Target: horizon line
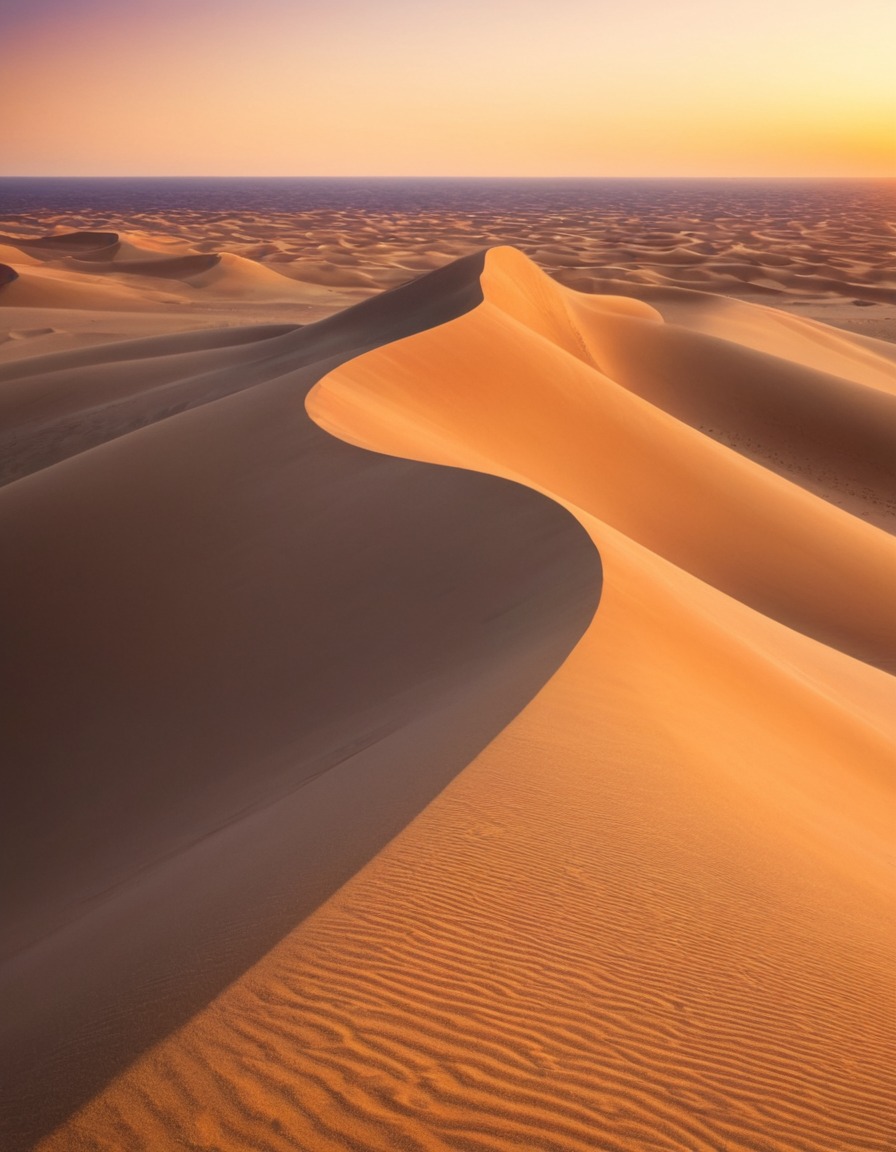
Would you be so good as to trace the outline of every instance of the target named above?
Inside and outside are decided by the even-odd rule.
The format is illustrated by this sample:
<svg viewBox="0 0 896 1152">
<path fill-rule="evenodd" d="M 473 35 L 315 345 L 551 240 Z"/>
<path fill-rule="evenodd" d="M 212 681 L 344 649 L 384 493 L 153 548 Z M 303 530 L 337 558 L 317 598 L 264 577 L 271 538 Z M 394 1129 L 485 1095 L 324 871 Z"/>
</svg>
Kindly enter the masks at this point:
<svg viewBox="0 0 896 1152">
<path fill-rule="evenodd" d="M 480 175 L 356 174 L 296 174 L 292 175 L 248 174 L 149 174 L 145 173 L 87 174 L 47 174 L 22 173 L 0 175 L 0 181 L 29 179 L 60 180 L 104 179 L 113 180 L 135 179 L 186 180 L 384 180 L 452 181 L 471 180 L 512 181 L 526 180 L 537 181 L 629 181 L 633 180 L 680 181 L 745 181 L 749 180 L 782 181 L 828 181 L 832 180 L 853 181 L 871 180 L 896 181 L 896 173 L 832 174 L 725 175 L 721 174 L 677 175 L 541 175 Z"/>
</svg>

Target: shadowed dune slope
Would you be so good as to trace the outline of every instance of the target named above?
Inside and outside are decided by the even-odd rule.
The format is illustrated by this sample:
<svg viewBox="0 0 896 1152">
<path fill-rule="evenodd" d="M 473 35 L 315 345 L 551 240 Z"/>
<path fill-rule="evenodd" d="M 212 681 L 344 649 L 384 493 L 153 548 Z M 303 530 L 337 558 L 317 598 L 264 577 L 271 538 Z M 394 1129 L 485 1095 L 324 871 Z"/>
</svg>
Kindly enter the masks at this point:
<svg viewBox="0 0 896 1152">
<path fill-rule="evenodd" d="M 303 411 L 304 393 L 322 374 L 353 354 L 452 318 L 481 301 L 478 256 L 312 327 L 179 335 L 57 355 L 5 373 L 1 389 L 12 389 L 4 420 L 25 416 L 19 477 L 0 491 L 4 682 L 3 762 L 10 767 L 0 830 L 4 895 L 2 996 L 3 1148 L 22 1150 L 237 976 L 380 849 L 522 708 L 568 653 L 594 613 L 600 586 L 600 558 L 580 526 L 552 501 L 505 480 L 358 451 L 316 428 Z"/>
</svg>

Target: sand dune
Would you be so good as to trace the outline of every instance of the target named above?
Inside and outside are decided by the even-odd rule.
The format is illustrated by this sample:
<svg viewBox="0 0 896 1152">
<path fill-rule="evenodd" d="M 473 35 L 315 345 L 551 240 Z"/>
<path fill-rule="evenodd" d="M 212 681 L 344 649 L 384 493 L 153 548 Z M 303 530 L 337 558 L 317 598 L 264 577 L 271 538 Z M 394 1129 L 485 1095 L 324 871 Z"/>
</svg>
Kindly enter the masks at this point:
<svg viewBox="0 0 896 1152">
<path fill-rule="evenodd" d="M 27 254 L 52 257 L 65 256 L 73 254 L 82 256 L 95 253 L 112 254 L 119 246 L 119 235 L 113 232 L 67 231 L 58 234 L 27 237 L 0 236 L 0 243 L 19 248 Z"/>
<path fill-rule="evenodd" d="M 238 296 L 249 295 L 271 299 L 305 298 L 310 299 L 319 298 L 319 293 L 305 292 L 293 281 L 277 272 L 255 262 L 226 252 L 204 273 L 193 278 L 192 283 L 216 295 Z"/>
<path fill-rule="evenodd" d="M 479 298 L 476 273 L 454 268 L 420 292 L 377 301 L 311 329 L 175 337 L 70 355 L 70 369 L 24 374 L 11 411 L 34 399 L 30 472 L 0 491 L 4 539 L 16 562 L 4 572 L 3 602 L 12 608 L 3 655 L 12 722 L 4 731 L 4 759 L 21 767 L 3 812 L 3 877 L 4 1148 L 22 1148 L 236 976 L 372 855 L 518 711 L 563 659 L 593 614 L 600 588 L 599 558 L 574 520 L 549 500 L 498 479 L 433 469 L 359 452 L 322 433 L 303 415 L 302 396 L 322 372 L 352 353 L 454 314 Z"/>
<path fill-rule="evenodd" d="M 45 236 L 33 239 L 1 237 L 13 272 L 19 264 L 21 283 L 0 295 L 0 305 L 9 307 L 156 310 L 165 305 L 189 306 L 197 302 L 206 307 L 209 300 L 299 303 L 318 307 L 326 315 L 347 302 L 339 296 L 334 302 L 324 280 L 301 283 L 260 263 L 232 253 L 196 252 L 179 242 L 180 251 L 171 252 L 171 246 L 137 236 L 124 238 L 115 233 L 83 233 Z M 0 280 L 0 288 L 13 279 Z"/>
<path fill-rule="evenodd" d="M 180 303 L 182 298 L 177 291 L 166 290 L 165 284 L 154 284 L 150 287 L 120 283 L 112 285 L 94 274 L 89 275 L 52 268 L 23 266 L 17 269 L 18 275 L 14 282 L 0 285 L 0 307 L 38 309 L 52 309 L 61 308 L 97 311 L 139 311 L 158 308 L 163 305 Z"/>
<path fill-rule="evenodd" d="M 197 254 L 171 257 L 161 256 L 144 260 L 117 260 L 104 262 L 81 260 L 68 260 L 66 266 L 76 271 L 86 272 L 143 275 L 173 279 L 182 279 L 192 277 L 207 272 L 218 264 L 221 258 L 215 255 Z"/>
<path fill-rule="evenodd" d="M 21 248 L 0 241 L 0 258 L 9 265 L 33 265 L 40 262 L 37 257 L 27 255 Z"/>
<path fill-rule="evenodd" d="M 3 839 L 14 877 L 4 981 L 13 1067 L 6 1144 L 44 1149 L 296 1148 L 794 1150 L 884 1152 L 896 1127 L 892 993 L 893 675 L 894 367 L 892 349 L 778 312 L 661 284 L 635 297 L 577 295 L 507 248 L 469 259 L 313 326 L 184 333 L 29 358 L 0 373 L 0 424 L 10 428 L 11 483 L 0 492 L 0 515 L 18 558 L 3 599 L 17 606 L 7 656 L 15 672 L 17 760 L 30 763 Z M 681 263 L 674 230 L 654 229 L 644 240 Z M 732 235 L 742 261 L 752 260 L 751 238 Z"/>
</svg>

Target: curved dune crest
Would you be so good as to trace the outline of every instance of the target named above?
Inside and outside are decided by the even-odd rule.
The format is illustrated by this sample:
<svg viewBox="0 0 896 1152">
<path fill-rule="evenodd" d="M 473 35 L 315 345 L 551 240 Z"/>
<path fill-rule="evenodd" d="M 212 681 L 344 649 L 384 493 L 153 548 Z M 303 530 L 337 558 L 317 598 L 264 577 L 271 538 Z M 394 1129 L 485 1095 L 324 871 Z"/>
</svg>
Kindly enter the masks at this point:
<svg viewBox="0 0 896 1152">
<path fill-rule="evenodd" d="M 831 500 L 844 494 L 888 518 L 896 512 L 895 410 L 891 396 L 700 335 L 673 330 L 670 338 L 686 340 L 689 355 L 678 366 L 670 353 L 668 328 L 647 304 L 619 310 L 615 302 L 576 296 L 555 283 L 518 252 L 491 251 L 483 278 L 485 302 L 463 325 L 462 342 L 453 327 L 351 363 L 311 394 L 309 409 L 324 427 L 354 442 L 519 477 L 593 515 L 673 564 L 780 622 L 869 662 L 890 666 L 896 652 L 896 606 L 890 593 L 896 557 L 896 543 L 890 536 L 812 495 L 791 480 L 814 477 Z M 700 431 L 709 420 L 734 442 L 760 439 L 759 459 L 791 449 L 785 478 Z M 454 365 L 449 387 L 451 404 L 418 384 L 423 366 L 435 355 Z M 371 436 L 357 436 L 358 412 L 367 412 Z M 633 349 L 639 360 L 623 361 L 618 348 Z"/>
<path fill-rule="evenodd" d="M 328 298 L 329 290 L 322 284 L 306 283 L 275 271 L 272 267 L 230 252 L 200 252 L 149 242 L 144 237 L 124 238 L 116 233 L 79 232 L 31 239 L 0 236 L 0 256 L 6 251 L 12 263 L 20 263 L 25 267 L 24 282 L 14 293 L 4 293 L 3 305 L 31 308 L 65 307 L 87 309 L 151 308 L 166 303 L 189 303 L 194 293 L 225 301 L 241 300 L 318 304 Z"/>
<path fill-rule="evenodd" d="M 246 982 L 138 1071 L 132 1084 L 146 1086 L 198 1050 L 219 1051 L 256 1009 L 265 1020 L 286 1010 L 299 1036 L 339 1025 L 328 988 L 352 989 L 374 1019 L 389 1021 L 384 1048 L 366 1027 L 345 1054 L 307 1052 L 302 1066 L 328 1088 L 332 1145 L 362 1131 L 376 1147 L 373 1093 L 353 1104 L 335 1102 L 352 1069 L 380 1056 L 403 1067 L 440 1067 L 404 1090 L 384 1067 L 387 1121 L 423 1143 L 488 1132 L 492 1147 L 535 1145 L 546 1131 L 564 1148 L 703 1148 L 884 1148 L 896 1118 L 888 1070 L 896 1037 L 879 1009 L 891 994 L 894 679 L 808 636 L 801 636 L 686 572 L 588 508 L 608 508 L 603 488 L 621 425 L 605 426 L 610 408 L 576 410 L 590 438 L 590 454 L 568 451 L 573 431 L 563 406 L 579 402 L 580 362 L 598 356 L 613 326 L 602 300 L 569 299 L 512 252 L 491 252 L 485 265 L 483 306 L 449 325 L 349 363 L 320 382 L 307 403 L 317 421 L 358 444 L 512 474 L 567 502 L 590 530 L 604 558 L 605 588 L 600 610 L 583 642 L 543 692 L 430 810 L 303 935 L 298 933 Z M 792 528 L 771 519 L 751 543 L 794 600 L 821 577 L 808 556 L 794 557 L 792 535 L 810 504 L 845 553 L 873 540 L 883 556 L 882 575 L 895 572 L 891 539 L 798 490 Z M 749 483 L 753 507 L 789 499 L 784 482 L 747 461 L 724 473 L 717 445 L 700 462 L 706 484 Z M 657 453 L 640 452 L 624 500 L 652 501 L 669 480 Z M 695 435 L 678 436 L 668 418 L 626 401 L 630 424 L 658 424 L 683 468 L 694 467 Z M 428 921 L 427 946 L 418 960 L 402 944 L 409 908 L 440 908 Z M 408 871 L 432 842 L 465 846 L 456 869 Z M 854 628 L 855 584 L 850 581 L 824 605 L 827 619 Z M 892 600 L 886 585 L 865 588 L 871 621 L 883 626 Z M 453 915 L 460 892 L 480 895 L 473 927 Z M 421 1054 L 404 1003 L 430 1024 Z M 619 384 L 593 369 L 587 388 L 619 393 Z M 666 506 L 675 529 L 686 528 L 691 505 Z M 364 927 L 350 927 L 360 907 L 374 909 Z M 706 536 L 705 549 L 728 548 L 730 538 Z M 663 328 L 645 312 L 642 339 Z M 123 1089 L 107 1116 L 134 1100 Z M 863 564 L 852 554 L 851 575 L 859 582 Z M 359 957 L 386 953 L 389 961 L 365 963 Z M 599 326 L 584 334 L 585 313 Z"/>
<path fill-rule="evenodd" d="M 896 540 L 722 446 L 646 403 L 598 369 L 606 340 L 630 322 L 613 300 L 572 297 L 512 249 L 489 252 L 482 279 L 484 304 L 451 324 L 351 361 L 329 375 L 308 395 L 308 410 L 322 426 L 358 445 L 506 474 L 533 485 L 569 506 L 591 530 L 609 569 L 614 560 L 625 574 L 608 583 L 607 596 L 633 597 L 636 588 L 653 586 L 647 600 L 662 626 L 652 643 L 681 669 L 690 668 L 697 688 L 747 734 L 762 717 L 805 711 L 808 722 L 795 728 L 809 748 L 837 764 L 855 738 L 861 771 L 796 773 L 803 797 L 818 788 L 818 809 L 837 825 L 852 803 L 857 830 L 881 838 L 889 828 L 889 809 L 876 789 L 889 786 L 894 724 L 890 702 L 893 679 L 849 657 L 862 643 L 873 662 L 892 665 L 896 644 L 892 581 L 896 568 Z M 896 423 L 882 430 L 892 449 L 878 459 L 878 495 L 885 500 L 896 457 Z M 659 314 L 642 310 L 641 342 L 665 331 Z M 717 341 L 710 337 L 706 371 L 716 381 Z M 867 441 L 845 438 L 844 457 L 867 451 Z M 826 804 L 837 777 L 847 810 Z M 819 405 L 828 400 L 826 377 L 815 377 Z M 826 755 L 815 745 L 821 733 L 834 742 Z M 780 612 L 778 621 L 767 612 L 771 588 Z M 749 683 L 756 695 L 748 708 L 740 698 Z M 682 373 L 681 391 L 686 398 L 694 376 Z M 736 570 L 736 598 L 726 585 Z M 790 775 L 785 758 L 774 770 Z M 759 372 L 755 383 L 761 399 L 764 383 Z M 771 734 L 770 755 L 781 734 Z M 805 637 L 791 630 L 798 620 Z"/>
<path fill-rule="evenodd" d="M 642 299 L 662 309 L 663 316 L 670 322 L 811 368 L 891 392 L 896 391 L 892 367 L 896 361 L 896 345 L 851 333 L 847 334 L 811 319 L 744 301 L 701 292 L 666 289 L 642 294 Z"/>
<path fill-rule="evenodd" d="M 349 445 L 310 439 L 324 455 L 370 469 L 341 512 L 361 541 L 374 540 L 366 483 L 388 464 L 379 453 L 466 469 L 470 486 L 493 474 L 531 487 L 571 511 L 599 550 L 604 580 L 599 609 L 574 650 L 536 696 L 417 817 L 321 907 L 187 1023 L 159 1042 L 38 1146 L 42 1150 L 213 1147 L 342 1152 L 347 1148 L 614 1150 L 884 1152 L 894 1131 L 892 983 L 893 677 L 881 669 L 894 654 L 894 539 L 869 519 L 890 500 L 888 359 L 838 333 L 828 369 L 818 361 L 825 331 L 703 304 L 692 328 L 679 298 L 666 302 L 582 297 L 554 283 L 519 253 L 501 248 L 307 330 L 271 336 L 257 363 L 295 373 L 73 456 L 8 486 L 15 507 L 71 475 L 155 444 L 161 461 L 188 427 L 241 464 L 215 500 L 242 510 L 228 558 L 237 559 L 259 505 L 240 506 L 237 489 L 283 450 L 285 414 L 301 379 L 311 419 Z M 497 685 L 527 660 L 492 665 L 524 571 L 560 614 L 583 624 L 581 536 L 557 554 L 546 586 L 527 529 L 510 579 L 492 550 L 485 570 L 512 591 L 506 608 L 475 619 Z M 435 517 L 456 508 L 437 488 L 440 469 L 398 479 L 385 505 Z M 50 357 L 33 379 L 36 423 L 65 402 Z M 441 703 L 483 697 L 471 661 L 452 688 L 430 684 Z M 412 743 L 419 756 L 455 726 L 453 711 Z M 465 504 L 450 530 L 472 548 L 481 544 Z M 108 363 L 137 361 L 141 348 L 101 352 Z M 264 493 L 284 500 L 286 487 L 262 482 Z M 788 420 L 808 430 L 791 442 Z M 264 844 L 244 821 L 248 845 Z"/>
</svg>

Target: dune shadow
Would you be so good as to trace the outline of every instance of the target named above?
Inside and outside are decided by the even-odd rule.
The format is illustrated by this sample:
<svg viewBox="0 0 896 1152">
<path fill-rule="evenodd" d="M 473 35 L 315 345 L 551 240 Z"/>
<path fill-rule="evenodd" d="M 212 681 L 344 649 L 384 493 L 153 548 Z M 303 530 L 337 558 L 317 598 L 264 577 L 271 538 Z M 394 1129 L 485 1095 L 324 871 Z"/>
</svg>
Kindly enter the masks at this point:
<svg viewBox="0 0 896 1152">
<path fill-rule="evenodd" d="M 591 621 L 601 595 L 601 560 L 580 524 L 551 500 L 504 479 L 368 453 L 328 436 L 306 416 L 303 396 L 331 368 L 369 349 L 451 320 L 479 304 L 482 257 L 476 255 L 302 330 L 268 330 L 241 342 L 237 381 L 226 351 L 205 364 L 199 393 L 195 359 L 181 381 L 165 377 L 166 404 L 160 408 L 152 365 L 171 368 L 166 337 L 141 343 L 143 382 L 128 402 L 146 408 L 138 431 L 109 426 L 66 442 L 66 454 L 0 491 L 0 528 L 12 559 L 0 578 L 5 615 L 4 680 L 11 721 L 4 730 L 5 795 L 0 830 L 5 913 L 0 968 L 3 1097 L 0 1144 L 11 1152 L 30 1148 L 157 1041 L 186 1022 L 339 888 L 429 803 L 518 713 L 561 664 Z M 97 362 L 116 363 L 103 346 Z"/>
</svg>

